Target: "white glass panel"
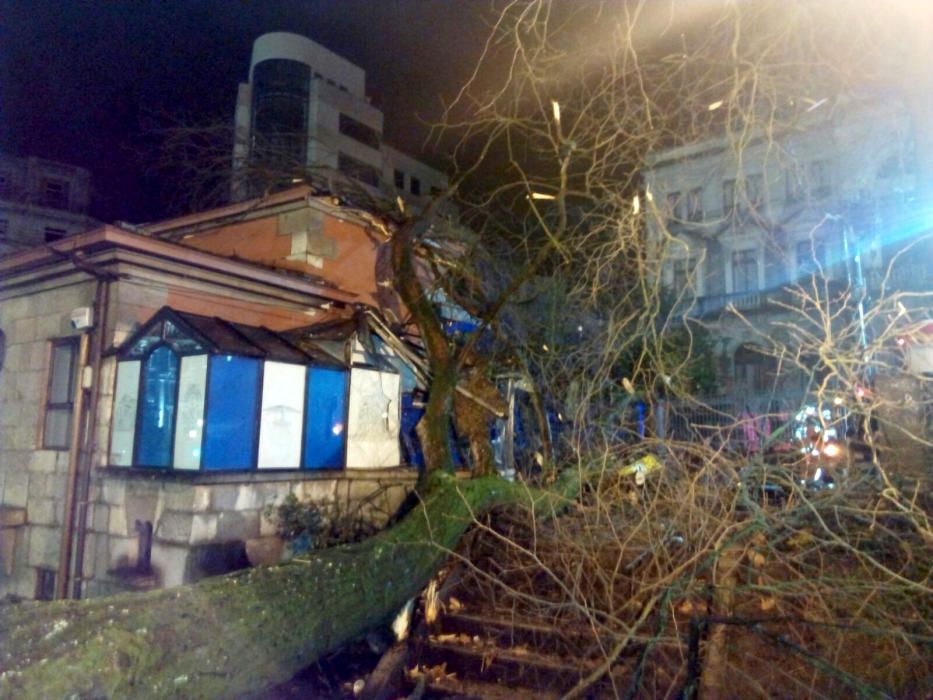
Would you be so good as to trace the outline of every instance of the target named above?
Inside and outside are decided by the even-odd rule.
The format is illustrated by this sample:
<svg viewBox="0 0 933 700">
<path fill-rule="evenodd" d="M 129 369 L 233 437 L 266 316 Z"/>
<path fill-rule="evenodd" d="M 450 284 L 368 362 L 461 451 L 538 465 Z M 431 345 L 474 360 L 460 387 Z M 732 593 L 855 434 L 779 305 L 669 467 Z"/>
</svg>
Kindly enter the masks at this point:
<svg viewBox="0 0 933 700">
<path fill-rule="evenodd" d="M 113 411 L 110 465 L 128 466 L 132 464 L 134 444 L 141 361 L 126 361 L 118 363 L 117 367 L 116 384 Z"/>
<path fill-rule="evenodd" d="M 397 466 L 400 462 L 399 438 L 400 406 L 399 375 L 354 367 L 351 371 L 351 383 L 349 405 L 347 456 L 346 463 L 349 468 L 364 468 Z"/>
<path fill-rule="evenodd" d="M 201 461 L 201 449 L 203 432 L 207 359 L 207 355 L 182 357 L 181 364 L 173 460 L 173 466 L 177 469 L 199 469 Z"/>
<path fill-rule="evenodd" d="M 258 468 L 295 468 L 300 467 L 305 383 L 305 366 L 265 361 L 264 366 L 258 463 Z"/>
</svg>

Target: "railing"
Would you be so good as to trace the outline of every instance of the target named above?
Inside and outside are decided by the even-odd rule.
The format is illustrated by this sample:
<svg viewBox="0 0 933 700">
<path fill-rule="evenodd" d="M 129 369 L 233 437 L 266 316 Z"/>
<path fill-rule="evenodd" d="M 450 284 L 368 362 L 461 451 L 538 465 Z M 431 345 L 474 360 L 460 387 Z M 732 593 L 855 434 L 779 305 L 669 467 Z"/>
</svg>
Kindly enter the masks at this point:
<svg viewBox="0 0 933 700">
<path fill-rule="evenodd" d="M 774 434 L 787 432 L 787 427 L 802 404 L 804 396 L 802 392 L 766 392 L 748 395 L 701 398 L 688 401 L 664 401 L 657 416 L 659 437 L 686 442 L 703 442 L 715 448 L 723 446 L 736 449 L 757 450 Z"/>
</svg>

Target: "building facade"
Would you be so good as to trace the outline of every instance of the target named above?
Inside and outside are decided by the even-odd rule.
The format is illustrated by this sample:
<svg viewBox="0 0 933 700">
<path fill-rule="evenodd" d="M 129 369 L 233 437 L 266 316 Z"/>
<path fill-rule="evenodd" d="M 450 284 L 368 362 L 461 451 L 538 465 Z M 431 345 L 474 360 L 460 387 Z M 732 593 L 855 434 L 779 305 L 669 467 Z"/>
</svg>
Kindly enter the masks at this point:
<svg viewBox="0 0 933 700">
<path fill-rule="evenodd" d="M 388 518 L 417 479 L 417 471 L 405 465 L 400 433 L 406 402 L 418 382 L 394 350 L 402 342 L 385 328 L 364 336 L 360 319 L 378 313 L 376 261 L 388 234 L 379 220 L 302 186 L 269 197 L 131 230 L 105 227 L 0 258 L 0 552 L 0 595 L 36 598 L 82 596 L 177 585 L 260 561 L 274 561 L 282 549 L 264 508 L 291 493 L 326 510 L 357 514 L 376 524 Z M 336 323 L 349 331 L 334 336 L 320 330 Z"/>
<path fill-rule="evenodd" d="M 69 235 L 85 231 L 96 225 L 96 221 L 87 215 L 90 199 L 91 174 L 84 168 L 34 157 L 20 158 L 0 153 L 0 255 L 59 240 Z"/>
<path fill-rule="evenodd" d="M 716 344 L 719 394 L 744 397 L 743 402 L 760 395 L 765 411 L 774 395 L 800 396 L 806 390 L 807 378 L 789 362 L 782 366 L 769 350 L 777 342 L 794 352 L 793 324 L 802 324 L 804 306 L 815 279 L 824 298 L 837 298 L 846 288 L 869 299 L 890 290 L 933 291 L 933 276 L 929 271 L 929 242 L 918 238 L 924 223 L 912 220 L 916 182 L 912 131 L 908 114 L 890 103 L 825 105 L 818 107 L 783 132 L 725 137 L 665 150 L 650 158 L 644 173 L 645 185 L 654 203 L 648 230 L 664 286 L 683 313 L 707 325 Z M 837 317 L 844 321 L 852 317 L 848 311 Z"/>
<path fill-rule="evenodd" d="M 285 186 L 292 180 L 325 181 L 328 172 L 341 173 L 373 192 L 402 196 L 415 202 L 448 185 L 442 173 L 383 144 L 383 113 L 369 103 L 365 90 L 365 72 L 361 68 L 305 37 L 285 32 L 263 34 L 254 42 L 248 82 L 239 85 L 235 118 L 234 172 L 231 197 L 237 201 Z"/>
</svg>

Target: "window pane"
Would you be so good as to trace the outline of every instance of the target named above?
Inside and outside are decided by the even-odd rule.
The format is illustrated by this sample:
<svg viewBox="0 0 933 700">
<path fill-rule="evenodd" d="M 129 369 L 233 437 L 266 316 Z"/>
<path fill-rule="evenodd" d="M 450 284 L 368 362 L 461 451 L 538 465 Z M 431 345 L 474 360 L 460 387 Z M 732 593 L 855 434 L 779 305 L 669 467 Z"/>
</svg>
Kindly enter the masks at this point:
<svg viewBox="0 0 933 700">
<path fill-rule="evenodd" d="M 347 467 L 363 468 L 397 466 L 400 461 L 399 438 L 399 416 L 400 404 L 399 375 L 371 370 L 356 368 L 351 370 L 351 385 L 348 422 Z"/>
<path fill-rule="evenodd" d="M 754 291 L 758 289 L 758 264 L 756 251 L 752 250 L 746 251 L 738 251 L 733 253 L 733 262 L 732 266 L 733 276 L 733 292 L 738 293 L 748 291 Z"/>
<path fill-rule="evenodd" d="M 57 344 L 52 347 L 51 368 L 48 403 L 68 403 L 72 401 L 73 391 L 72 374 L 76 351 L 76 345 L 70 344 Z"/>
<path fill-rule="evenodd" d="M 346 420 L 347 400 L 346 393 L 347 371 L 310 367 L 308 371 L 308 378 L 306 394 L 304 447 L 303 468 L 339 468 L 343 466 L 344 448 L 346 433 Z"/>
<path fill-rule="evenodd" d="M 70 408 L 55 409 L 50 407 L 46 412 L 44 431 L 44 446 L 48 448 L 57 449 L 64 449 L 70 447 L 71 427 L 71 418 L 72 412 Z"/>
<path fill-rule="evenodd" d="M 306 367 L 274 362 L 264 362 L 262 407 L 258 459 L 257 466 L 261 468 L 295 468 L 300 467 Z"/>
<path fill-rule="evenodd" d="M 153 351 L 146 363 L 143 382 L 141 411 L 136 463 L 141 466 L 169 467 L 172 456 L 172 435 L 174 423 L 179 367 L 178 357 L 168 346 L 162 346 Z"/>
<path fill-rule="evenodd" d="M 260 364 L 257 360 L 226 355 L 210 357 L 202 468 L 214 470 L 232 470 L 253 468 L 256 444 L 258 384 Z"/>
<path fill-rule="evenodd" d="M 137 361 L 118 362 L 112 422 L 113 427 L 110 457 L 110 465 L 127 466 L 132 465 L 135 435 L 141 362 Z"/>
<path fill-rule="evenodd" d="M 201 448 L 203 431 L 207 358 L 206 354 L 181 358 L 180 386 L 178 396 L 178 406 L 173 461 L 173 466 L 178 469 L 199 469 L 201 461 Z"/>
</svg>

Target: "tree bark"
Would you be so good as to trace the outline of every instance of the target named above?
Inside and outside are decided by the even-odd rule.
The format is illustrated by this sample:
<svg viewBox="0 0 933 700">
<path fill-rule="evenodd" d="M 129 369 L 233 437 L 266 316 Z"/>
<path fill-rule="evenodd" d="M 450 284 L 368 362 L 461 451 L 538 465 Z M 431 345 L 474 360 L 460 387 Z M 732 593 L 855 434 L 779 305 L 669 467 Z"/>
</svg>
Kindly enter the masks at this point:
<svg viewBox="0 0 933 700">
<path fill-rule="evenodd" d="M 0 609 L 0 697 L 42 698 L 207 698 L 248 696 L 287 679 L 320 657 L 390 620 L 402 606 L 427 584 L 476 515 L 500 504 L 527 503 L 546 516 L 577 490 L 578 478 L 566 479 L 560 492 L 540 493 L 493 477 L 460 482 L 446 473 L 431 475 L 423 502 L 396 526 L 364 542 L 314 553 L 309 558 L 271 567 L 258 568 L 178 588 L 81 601 L 8 605 Z"/>
</svg>

